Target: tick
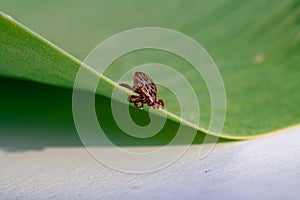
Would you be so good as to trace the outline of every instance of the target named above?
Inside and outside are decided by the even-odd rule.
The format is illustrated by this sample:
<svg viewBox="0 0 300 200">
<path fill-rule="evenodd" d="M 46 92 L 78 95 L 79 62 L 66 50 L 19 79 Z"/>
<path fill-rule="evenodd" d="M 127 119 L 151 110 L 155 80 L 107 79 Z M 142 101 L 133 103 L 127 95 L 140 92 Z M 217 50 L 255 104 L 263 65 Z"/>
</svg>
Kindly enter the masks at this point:
<svg viewBox="0 0 300 200">
<path fill-rule="evenodd" d="M 138 108 L 143 108 L 144 104 L 148 104 L 146 105 L 151 106 L 155 109 L 158 109 L 160 105 L 164 110 L 164 104 L 163 100 L 159 99 L 158 98 L 157 91 L 157 87 L 156 85 L 148 75 L 142 72 L 135 72 L 133 79 L 134 84 L 132 87 L 127 84 L 123 83 L 120 84 L 120 86 L 127 88 L 139 94 L 140 95 L 132 95 L 127 98 L 130 103 L 134 103 L 135 107 Z"/>
</svg>

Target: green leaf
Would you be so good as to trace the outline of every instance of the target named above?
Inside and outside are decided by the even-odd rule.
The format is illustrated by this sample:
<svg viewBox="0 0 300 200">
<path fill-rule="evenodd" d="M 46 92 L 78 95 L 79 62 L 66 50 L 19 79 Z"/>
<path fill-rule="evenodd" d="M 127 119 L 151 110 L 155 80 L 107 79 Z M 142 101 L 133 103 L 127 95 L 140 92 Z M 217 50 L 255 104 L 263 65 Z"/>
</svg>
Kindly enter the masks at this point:
<svg viewBox="0 0 300 200">
<path fill-rule="evenodd" d="M 0 54 L 1 60 L 0 67 L 0 74 L 10 77 L 26 79 L 57 86 L 69 88 L 72 88 L 78 70 L 82 63 L 78 60 L 53 44 L 27 28 L 3 13 L 0 13 L 0 24 L 1 30 L 0 34 L 1 48 Z M 91 72 L 91 68 L 87 67 L 86 65 L 82 65 L 83 69 L 85 69 L 89 75 L 88 79 L 96 78 L 101 80 L 105 88 L 111 88 L 115 85 L 110 80 L 100 74 Z M 100 94 L 107 95 L 108 89 L 103 89 Z M 86 88 L 87 86 L 81 86 Z"/>
<path fill-rule="evenodd" d="M 159 2 L 130 4 L 125 8 L 112 3 L 102 4 L 101 11 L 95 10 L 97 2 L 91 2 L 84 5 L 78 4 L 69 11 L 72 17 L 73 24 L 68 24 L 69 16 L 64 17 L 68 5 L 51 3 L 50 8 L 60 14 L 54 15 L 50 11 L 45 13 L 44 19 L 34 18 L 26 18 L 25 14 L 19 14 L 23 20 L 29 22 L 33 21 L 31 26 L 36 27 L 45 35 L 67 49 L 79 58 L 84 58 L 93 45 L 115 33 L 134 27 L 151 26 L 158 26 L 171 28 L 182 32 L 192 37 L 204 45 L 220 69 L 225 85 L 227 97 L 227 115 L 222 137 L 240 139 L 250 138 L 300 123 L 300 86 L 297 81 L 300 74 L 299 61 L 300 46 L 299 31 L 299 1 L 295 0 L 283 1 L 260 1 L 242 2 L 230 0 L 222 3 L 215 2 L 207 3 L 187 3 L 183 5 L 177 1 L 167 5 Z M 0 62 L 0 73 L 4 76 L 23 78 L 53 85 L 71 88 L 80 64 L 78 60 L 51 44 L 14 21 L 2 14 L 0 24 L 1 37 Z M 145 50 L 124 55 L 113 63 L 111 69 L 106 74 L 110 79 L 97 74 L 93 73 L 85 67 L 90 77 L 86 77 L 86 85 L 81 87 L 89 88 L 89 79 L 100 78 L 104 88 L 98 89 L 98 94 L 108 96 L 115 85 L 111 80 L 117 80 L 122 71 L 141 63 L 154 62 L 163 63 L 176 67 L 188 68 L 188 64 L 175 56 L 162 52 L 155 52 L 151 50 Z M 204 84 L 196 86 L 200 102 L 201 117 L 199 129 L 205 132 L 208 126 L 210 117 L 210 101 Z M 174 103 L 172 94 L 165 88 L 159 88 L 159 95 L 167 102 L 167 110 L 178 115 L 178 105 Z M 48 18 L 56 22 L 50 27 L 60 27 L 62 31 L 58 33 L 56 29 L 49 28 L 49 23 L 39 23 Z M 192 83 L 196 81 L 192 76 L 191 71 L 186 71 L 185 74 Z M 109 21 L 97 19 L 109 19 L 112 14 L 109 8 L 113 8 L 116 18 Z M 119 88 L 120 94 L 127 94 L 125 90 Z M 173 117 L 169 114 L 170 119 L 178 121 L 178 117 Z M 149 7 L 155 7 L 155 16 Z M 26 13 L 21 5 L 18 9 Z M 100 22 L 99 27 L 92 22 Z M 84 17 L 90 12 L 89 19 Z M 86 10 L 77 15 L 81 10 Z M 166 78 L 164 74 L 161 79 Z"/>
</svg>

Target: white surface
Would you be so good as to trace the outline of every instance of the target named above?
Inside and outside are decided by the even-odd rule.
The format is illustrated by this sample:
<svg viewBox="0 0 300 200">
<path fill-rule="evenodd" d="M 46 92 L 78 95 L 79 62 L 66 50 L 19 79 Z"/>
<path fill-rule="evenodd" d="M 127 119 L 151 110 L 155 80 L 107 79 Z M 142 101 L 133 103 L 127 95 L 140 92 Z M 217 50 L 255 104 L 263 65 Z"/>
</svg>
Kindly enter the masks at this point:
<svg viewBox="0 0 300 200">
<path fill-rule="evenodd" d="M 300 128 L 250 141 L 218 144 L 211 154 L 203 160 L 199 160 L 197 156 L 199 145 L 193 145 L 185 155 L 172 165 L 157 172 L 145 174 L 128 174 L 115 171 L 108 168 L 99 163 L 82 147 L 68 147 L 54 148 L 48 147 L 42 150 L 10 151 L 0 148 L 0 199 L 120 199 L 250 199 L 299 199 L 300 193 Z"/>
</svg>

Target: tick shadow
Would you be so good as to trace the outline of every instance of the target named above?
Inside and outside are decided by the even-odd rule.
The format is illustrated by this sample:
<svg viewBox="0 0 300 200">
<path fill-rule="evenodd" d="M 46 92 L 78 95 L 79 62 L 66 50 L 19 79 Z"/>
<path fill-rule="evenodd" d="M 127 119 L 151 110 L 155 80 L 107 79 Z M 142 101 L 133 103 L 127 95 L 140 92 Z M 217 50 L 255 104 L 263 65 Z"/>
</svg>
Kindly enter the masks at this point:
<svg viewBox="0 0 300 200">
<path fill-rule="evenodd" d="M 40 84 L 28 81 L 5 78 L 0 78 L 1 91 L 0 106 L 0 148 L 7 151 L 41 150 L 48 147 L 83 147 L 82 143 L 78 135 L 73 121 L 72 108 L 72 90 Z M 105 115 L 97 116 L 103 129 L 108 133 L 107 136 L 112 142 L 118 146 L 163 146 L 169 143 L 175 136 L 179 127 L 177 123 L 167 120 L 165 125 L 161 131 L 154 136 L 145 139 L 132 137 L 122 131 L 115 123 L 110 109 L 111 105 L 111 100 L 102 96 L 96 96 L 95 100 L 96 104 L 96 110 L 101 109 L 101 113 L 105 113 Z M 137 123 L 147 124 L 150 118 L 145 111 L 129 107 L 131 115 Z M 199 131 L 192 144 L 201 144 L 205 135 Z M 183 127 L 186 134 L 194 134 L 193 130 L 187 127 Z M 177 145 L 182 145 L 188 143 L 183 136 Z M 220 139 L 219 142 L 225 142 L 228 140 Z M 106 145 L 99 140 L 99 145 Z M 125 109 L 129 109 L 127 105 L 123 105 Z"/>
</svg>

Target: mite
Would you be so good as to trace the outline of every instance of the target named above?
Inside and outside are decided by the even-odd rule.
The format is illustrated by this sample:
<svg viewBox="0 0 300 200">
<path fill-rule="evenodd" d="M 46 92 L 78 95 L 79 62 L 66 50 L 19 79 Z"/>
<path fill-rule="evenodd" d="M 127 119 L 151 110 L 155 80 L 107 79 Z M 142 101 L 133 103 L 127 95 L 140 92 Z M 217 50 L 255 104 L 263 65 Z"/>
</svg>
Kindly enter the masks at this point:
<svg viewBox="0 0 300 200">
<path fill-rule="evenodd" d="M 132 87 L 127 84 L 123 83 L 119 84 L 121 86 L 129 89 L 139 94 L 140 95 L 132 95 L 127 98 L 130 103 L 134 103 L 135 107 L 138 108 L 143 108 L 144 104 L 148 104 L 146 105 L 151 106 L 155 109 L 158 109 L 160 105 L 164 110 L 164 104 L 163 100 L 159 99 L 158 100 L 157 91 L 157 87 L 156 85 L 148 75 L 142 72 L 135 72 L 133 80 L 134 81 L 134 85 Z"/>
</svg>

